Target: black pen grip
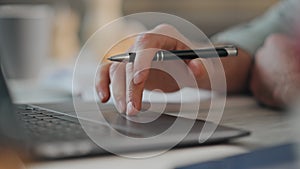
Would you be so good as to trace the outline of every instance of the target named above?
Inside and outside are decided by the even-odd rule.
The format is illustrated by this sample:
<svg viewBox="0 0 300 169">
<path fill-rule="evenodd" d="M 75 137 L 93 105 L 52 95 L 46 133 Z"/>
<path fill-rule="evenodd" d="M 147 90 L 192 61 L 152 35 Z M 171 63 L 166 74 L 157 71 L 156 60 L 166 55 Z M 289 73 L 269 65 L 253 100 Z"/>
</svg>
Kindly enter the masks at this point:
<svg viewBox="0 0 300 169">
<path fill-rule="evenodd" d="M 200 50 L 178 50 L 162 51 L 158 51 L 153 59 L 153 61 L 175 60 L 179 60 L 177 59 L 179 58 L 183 60 L 189 60 L 199 58 L 211 58 L 220 57 L 224 57 L 228 56 L 228 52 L 224 49 L 202 49 Z"/>
</svg>

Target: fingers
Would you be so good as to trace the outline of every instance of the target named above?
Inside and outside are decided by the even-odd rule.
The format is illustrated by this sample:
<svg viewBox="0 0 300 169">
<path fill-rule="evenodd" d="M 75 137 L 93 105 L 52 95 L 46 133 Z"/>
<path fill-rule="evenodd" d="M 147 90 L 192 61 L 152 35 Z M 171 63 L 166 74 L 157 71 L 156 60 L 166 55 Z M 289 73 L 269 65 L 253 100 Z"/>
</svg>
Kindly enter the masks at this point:
<svg viewBox="0 0 300 169">
<path fill-rule="evenodd" d="M 110 69 L 111 63 L 105 63 L 101 65 L 99 71 L 99 80 L 96 86 L 96 90 L 98 93 L 99 98 L 102 103 L 107 102 L 110 97 L 109 85 L 110 83 L 109 71 Z"/>
<path fill-rule="evenodd" d="M 134 84 L 140 84 L 144 82 L 147 78 L 148 77 L 151 65 L 151 62 L 154 56 L 157 51 L 162 49 L 167 50 L 179 50 L 188 49 L 188 47 L 185 43 L 191 43 L 173 27 L 169 25 L 163 24 L 156 27 L 156 28 L 149 32 L 138 37 L 137 41 L 136 41 L 134 49 L 136 53 L 136 57 L 134 62 L 133 71 L 133 76 Z"/>
<path fill-rule="evenodd" d="M 180 38 L 185 40 L 181 34 L 174 28 L 170 26 L 166 25 L 160 25 L 150 32 L 142 35 L 138 38 L 134 46 L 134 50 L 136 53 L 136 55 L 134 63 L 126 68 L 126 76 L 131 78 L 132 80 L 127 81 L 128 88 L 127 90 L 128 94 L 127 115 L 136 115 L 141 108 L 141 104 L 142 96 L 145 85 L 145 83 L 148 78 L 150 72 L 151 64 L 153 58 L 158 50 L 163 49 L 167 50 L 182 49 L 188 49 L 188 47 L 182 42 L 176 39 Z"/>
<path fill-rule="evenodd" d="M 188 62 L 188 66 L 194 75 L 195 77 L 199 77 L 204 76 L 204 75 L 206 72 L 205 67 L 203 63 L 203 59 L 199 59 L 201 58 L 197 59 L 194 59 Z"/>
<path fill-rule="evenodd" d="M 126 66 L 126 82 L 127 90 L 126 88 L 127 94 L 127 107 L 126 114 L 129 115 L 136 115 L 141 109 L 142 96 L 144 87 L 144 82 L 143 82 L 139 84 L 135 84 L 132 78 L 133 78 L 133 63 L 128 63 Z"/>
<path fill-rule="evenodd" d="M 97 89 L 101 101 L 106 102 L 110 96 L 109 85 L 111 81 L 112 95 L 114 99 L 117 108 L 119 112 L 125 112 L 129 115 L 134 115 L 138 113 L 141 108 L 142 96 L 144 88 L 150 72 L 151 64 L 153 58 L 156 52 L 161 49 L 168 50 L 180 50 L 189 49 L 186 44 L 190 45 L 189 41 L 184 38 L 174 27 L 167 25 L 160 25 L 151 31 L 138 37 L 134 45 L 132 50 L 136 53 L 135 61 L 132 63 L 121 63 L 105 64 L 101 66 L 100 71 L 100 79 L 97 85 Z M 196 72 L 200 70 L 198 65 L 199 63 L 195 61 L 190 63 L 193 68 L 193 72 Z"/>
<path fill-rule="evenodd" d="M 136 56 L 134 63 L 128 63 L 126 67 L 127 87 L 127 112 L 126 110 L 127 115 L 136 115 L 141 109 L 142 97 L 145 84 L 145 83 L 148 78 L 150 70 L 152 60 L 157 50 L 153 49 L 143 50 L 149 48 L 147 47 L 152 45 L 153 44 L 144 43 L 142 44 L 146 46 L 139 46 L 139 49 L 137 49 Z"/>
<path fill-rule="evenodd" d="M 146 80 L 149 74 L 150 69 L 152 60 L 155 54 L 158 50 L 158 49 L 154 47 L 157 40 L 155 36 L 154 38 L 155 35 L 145 35 L 141 38 L 143 39 L 137 43 L 140 43 L 135 49 L 136 51 L 136 55 L 135 60 L 133 64 L 133 80 L 135 85 L 142 84 Z"/>
<path fill-rule="evenodd" d="M 118 111 L 122 113 L 125 112 L 126 108 L 126 84 L 125 63 L 105 63 L 100 66 L 99 73 L 99 81 L 96 86 L 96 89 L 98 93 L 100 101 L 104 103 L 105 102 L 107 102 L 110 97 L 110 93 L 109 86 L 111 82 L 112 89 L 113 93 L 112 94 L 114 99 L 114 103 Z"/>
<path fill-rule="evenodd" d="M 120 113 L 124 113 L 126 109 L 126 77 L 125 68 L 126 64 L 124 63 L 113 63 L 110 68 L 110 72 L 111 86 L 113 94 L 112 94 L 114 99 L 114 103 L 117 109 Z"/>
<path fill-rule="evenodd" d="M 144 88 L 145 82 L 147 79 L 149 75 L 152 60 L 159 47 L 160 44 L 158 43 L 159 39 L 158 39 L 157 35 L 151 34 L 145 34 L 140 37 L 137 41 L 135 48 L 136 55 L 134 63 L 128 63 L 126 68 L 127 86 L 128 86 L 127 91 L 128 102 L 127 105 L 127 112 L 126 110 L 127 115 L 135 115 L 141 110 L 141 106 L 142 96 Z"/>
<path fill-rule="evenodd" d="M 193 75 L 192 75 L 195 79 L 197 83 L 197 87 L 200 88 L 210 90 L 211 88 L 210 80 L 209 77 L 207 68 L 204 66 L 207 65 L 206 61 L 203 59 L 197 58 L 192 60 L 187 63 L 188 66 Z M 192 87 L 195 87 L 195 85 L 196 84 L 192 83 Z"/>
</svg>

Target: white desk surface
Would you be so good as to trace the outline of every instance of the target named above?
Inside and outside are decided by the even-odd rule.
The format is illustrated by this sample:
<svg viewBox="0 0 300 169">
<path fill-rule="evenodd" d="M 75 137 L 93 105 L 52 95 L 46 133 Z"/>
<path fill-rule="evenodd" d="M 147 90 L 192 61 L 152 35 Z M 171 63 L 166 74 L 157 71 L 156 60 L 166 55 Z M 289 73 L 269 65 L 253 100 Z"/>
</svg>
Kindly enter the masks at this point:
<svg viewBox="0 0 300 169">
<path fill-rule="evenodd" d="M 169 169 L 180 166 L 198 162 L 211 160 L 230 156 L 250 151 L 259 148 L 284 143 L 291 140 L 290 135 L 291 128 L 286 119 L 284 113 L 261 107 L 256 103 L 254 99 L 248 96 L 234 96 L 228 98 L 227 101 L 225 111 L 221 123 L 228 126 L 246 129 L 252 131 L 251 136 L 236 140 L 226 144 L 212 145 L 178 149 L 172 150 L 155 157 L 143 159 L 130 159 L 111 155 L 111 156 L 94 157 L 66 160 L 47 162 L 36 162 L 27 166 L 28 169 L 63 169 L 68 168 L 77 169 L 108 168 L 112 169 L 117 168 L 128 168 L 132 169 L 136 168 Z M 199 118 L 204 115 L 200 113 Z M 187 112 L 186 117 L 190 116 Z"/>
</svg>

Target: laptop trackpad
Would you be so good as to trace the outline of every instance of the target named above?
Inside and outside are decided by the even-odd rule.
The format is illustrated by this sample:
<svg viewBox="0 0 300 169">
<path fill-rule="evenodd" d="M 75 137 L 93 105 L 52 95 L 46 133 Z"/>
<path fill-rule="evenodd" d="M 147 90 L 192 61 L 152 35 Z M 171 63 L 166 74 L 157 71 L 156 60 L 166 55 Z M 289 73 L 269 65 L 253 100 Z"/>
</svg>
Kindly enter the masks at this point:
<svg viewBox="0 0 300 169">
<path fill-rule="evenodd" d="M 77 112 L 75 111 L 73 103 L 44 104 L 40 104 L 34 105 L 41 108 L 51 110 L 49 111 L 54 111 L 58 113 L 70 115 L 74 117 L 77 117 L 81 119 L 93 122 L 100 125 L 104 124 L 109 125 L 113 127 L 117 130 L 120 130 L 126 128 L 126 130 L 136 131 L 138 129 L 143 132 L 143 137 L 148 137 L 156 135 L 161 133 L 171 127 L 176 118 L 175 116 L 171 116 L 158 113 L 150 112 L 142 112 L 135 116 L 127 116 L 118 112 L 113 105 L 109 104 L 101 104 L 100 107 L 97 104 L 95 107 L 95 103 L 84 102 L 76 104 Z"/>
</svg>

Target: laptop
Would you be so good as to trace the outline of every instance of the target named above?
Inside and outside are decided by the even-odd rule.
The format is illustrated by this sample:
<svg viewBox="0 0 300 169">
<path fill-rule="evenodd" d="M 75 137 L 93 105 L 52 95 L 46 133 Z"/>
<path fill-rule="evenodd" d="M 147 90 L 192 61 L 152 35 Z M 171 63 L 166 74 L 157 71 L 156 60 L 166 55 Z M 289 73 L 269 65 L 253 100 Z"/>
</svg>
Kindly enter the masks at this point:
<svg viewBox="0 0 300 169">
<path fill-rule="evenodd" d="M 21 148 L 33 158 L 37 160 L 49 160 L 110 154 L 115 153 L 122 153 L 141 152 L 166 149 L 174 147 L 196 146 L 206 144 L 213 144 L 226 142 L 236 138 L 244 137 L 250 135 L 249 131 L 227 127 L 210 123 L 205 124 L 216 128 L 213 134 L 204 142 L 199 143 L 199 136 L 205 122 L 201 120 L 191 121 L 191 119 L 181 118 L 165 114 L 162 114 L 152 121 L 145 123 L 140 123 L 127 119 L 127 117 L 117 112 L 114 106 L 109 104 L 98 104 L 107 123 L 97 122 L 96 118 L 90 118 L 94 120 L 78 117 L 75 111 L 73 102 L 61 103 L 22 105 L 13 104 L 1 69 L 0 70 L 0 145 L 9 145 Z M 84 102 L 78 102 L 80 108 L 81 114 L 99 114 L 99 110 L 90 109 L 94 103 Z M 187 133 L 181 129 L 182 127 L 175 127 L 172 132 L 165 132 L 176 120 L 182 126 L 193 124 L 191 130 Z M 124 137 L 119 136 L 124 135 L 133 138 L 146 138 L 145 141 L 129 141 Z M 138 118 L 148 118 L 153 112 L 145 112 Z M 177 144 L 176 136 L 183 136 L 185 137 Z M 159 139 L 147 139 L 163 133 Z M 96 144 L 101 141 L 105 147 Z M 98 137 L 92 137 L 93 134 Z M 115 134 L 116 132 L 121 134 Z"/>
</svg>

